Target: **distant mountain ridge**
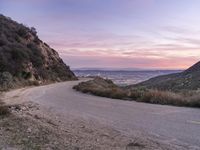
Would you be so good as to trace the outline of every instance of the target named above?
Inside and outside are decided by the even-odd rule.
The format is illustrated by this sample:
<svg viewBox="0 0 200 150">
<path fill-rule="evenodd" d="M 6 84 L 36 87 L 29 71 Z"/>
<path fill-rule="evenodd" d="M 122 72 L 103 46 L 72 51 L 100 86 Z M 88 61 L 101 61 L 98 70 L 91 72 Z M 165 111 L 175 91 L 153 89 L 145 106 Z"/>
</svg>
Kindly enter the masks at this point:
<svg viewBox="0 0 200 150">
<path fill-rule="evenodd" d="M 162 90 L 169 90 L 173 91 L 186 90 L 195 90 L 200 89 L 200 62 L 198 62 L 186 70 L 180 73 L 171 74 L 169 75 L 159 76 L 148 80 L 132 86 L 133 87 L 141 87 L 157 89 Z"/>
<path fill-rule="evenodd" d="M 16 83 L 20 85 L 23 85 L 27 83 L 34 82 L 42 83 L 58 81 L 74 80 L 76 77 L 69 67 L 63 61 L 59 56 L 57 52 L 42 41 L 38 37 L 35 28 L 29 28 L 10 19 L 10 18 L 0 15 L 0 86 L 6 86 L 10 87 L 12 84 L 10 83 Z"/>
</svg>

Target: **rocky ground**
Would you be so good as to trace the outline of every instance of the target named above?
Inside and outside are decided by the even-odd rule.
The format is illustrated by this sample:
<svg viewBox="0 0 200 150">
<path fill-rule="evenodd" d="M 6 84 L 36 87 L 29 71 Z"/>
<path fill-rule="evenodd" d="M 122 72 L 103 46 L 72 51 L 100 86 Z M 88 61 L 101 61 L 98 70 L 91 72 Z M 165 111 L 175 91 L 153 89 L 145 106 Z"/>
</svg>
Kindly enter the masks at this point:
<svg viewBox="0 0 200 150">
<path fill-rule="evenodd" d="M 73 118 L 73 116 L 70 116 L 63 121 L 59 115 L 52 112 L 43 108 L 38 105 L 31 102 L 26 102 L 19 105 L 14 105 L 9 107 L 11 113 L 10 115 L 2 116 L 0 118 L 0 149 L 5 150 L 70 150 L 96 150 L 100 149 L 104 150 L 106 149 L 111 150 L 111 149 L 115 150 L 144 149 L 176 149 L 169 146 L 162 144 L 151 139 L 147 137 L 130 137 L 123 135 L 118 131 L 100 124 L 100 123 L 90 121 L 79 118 Z"/>
</svg>

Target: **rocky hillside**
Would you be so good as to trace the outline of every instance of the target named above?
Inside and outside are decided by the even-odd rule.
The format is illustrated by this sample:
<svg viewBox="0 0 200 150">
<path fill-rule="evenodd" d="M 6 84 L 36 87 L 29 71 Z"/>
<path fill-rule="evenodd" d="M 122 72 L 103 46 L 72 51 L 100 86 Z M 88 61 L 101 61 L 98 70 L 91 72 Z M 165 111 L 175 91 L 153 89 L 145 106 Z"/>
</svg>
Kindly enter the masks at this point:
<svg viewBox="0 0 200 150">
<path fill-rule="evenodd" d="M 200 88 L 200 62 L 197 63 L 188 69 L 180 73 L 167 75 L 161 76 L 156 77 L 133 86 L 131 87 L 141 87 L 157 89 L 162 90 L 178 91 L 183 90 L 196 90 Z"/>
<path fill-rule="evenodd" d="M 13 86 L 13 83 L 16 83 L 16 85 L 22 85 L 33 82 L 36 83 L 43 83 L 57 81 L 73 80 L 76 79 L 75 75 L 70 69 L 62 60 L 59 56 L 57 52 L 42 41 L 38 38 L 37 33 L 35 28 L 29 28 L 10 19 L 10 18 L 0 15 L 0 83 L 1 89 L 9 88 Z"/>
</svg>

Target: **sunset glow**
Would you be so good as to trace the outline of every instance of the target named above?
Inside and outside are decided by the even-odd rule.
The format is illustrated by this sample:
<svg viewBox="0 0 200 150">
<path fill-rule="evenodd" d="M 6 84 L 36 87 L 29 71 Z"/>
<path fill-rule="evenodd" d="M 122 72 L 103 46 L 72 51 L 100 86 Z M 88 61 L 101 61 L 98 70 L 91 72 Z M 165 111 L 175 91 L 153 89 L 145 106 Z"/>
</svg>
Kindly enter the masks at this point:
<svg viewBox="0 0 200 150">
<path fill-rule="evenodd" d="M 190 66 L 200 60 L 200 0 L 0 0 L 0 13 L 10 17 L 29 26 L 33 26 L 37 29 L 39 37 L 59 52 L 64 61 L 73 68 L 80 68 L 85 67 L 90 68 L 132 68 L 155 69 L 184 69 Z"/>
</svg>

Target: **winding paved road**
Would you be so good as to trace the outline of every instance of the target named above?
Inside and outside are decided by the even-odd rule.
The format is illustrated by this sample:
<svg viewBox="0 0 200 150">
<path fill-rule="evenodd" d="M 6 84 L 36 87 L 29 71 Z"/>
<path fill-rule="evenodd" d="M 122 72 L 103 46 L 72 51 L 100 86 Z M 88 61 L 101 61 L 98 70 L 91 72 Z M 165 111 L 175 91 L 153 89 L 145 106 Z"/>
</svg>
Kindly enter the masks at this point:
<svg viewBox="0 0 200 150">
<path fill-rule="evenodd" d="M 77 92 L 71 88 L 79 82 L 81 81 L 70 81 L 68 82 L 60 83 L 37 87 L 19 90 L 24 99 L 30 99 L 35 102 L 49 107 L 58 113 L 64 114 L 68 114 L 79 115 L 77 116 L 95 120 L 95 119 L 103 123 L 114 127 L 121 131 L 125 134 L 130 134 L 136 130 L 145 132 L 163 140 L 170 143 L 190 145 L 195 149 L 200 149 L 200 109 L 167 106 L 133 102 L 125 101 L 115 100 L 88 95 Z M 12 91 L 7 94 L 8 95 L 8 99 L 16 94 L 16 91 Z"/>
</svg>

